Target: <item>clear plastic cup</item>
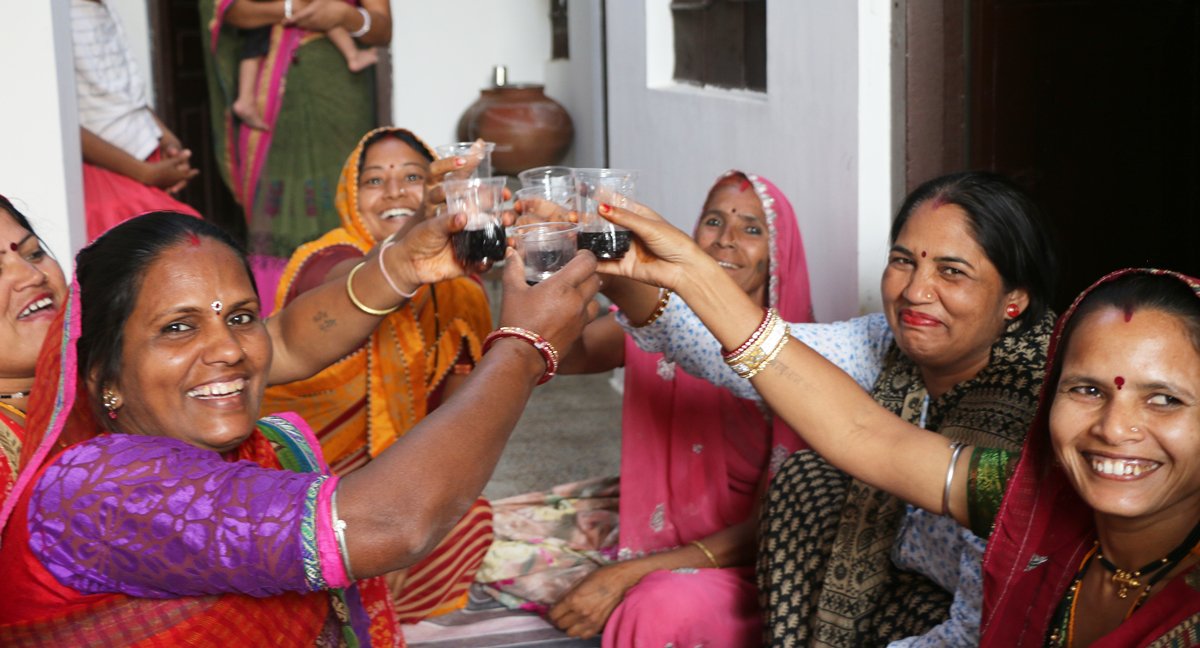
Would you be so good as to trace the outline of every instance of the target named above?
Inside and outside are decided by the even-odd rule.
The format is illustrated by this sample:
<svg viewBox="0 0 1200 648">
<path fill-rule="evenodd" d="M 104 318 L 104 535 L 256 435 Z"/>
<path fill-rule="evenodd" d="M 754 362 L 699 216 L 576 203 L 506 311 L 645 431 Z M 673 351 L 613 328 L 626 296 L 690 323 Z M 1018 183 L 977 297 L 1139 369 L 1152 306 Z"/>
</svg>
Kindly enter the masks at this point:
<svg viewBox="0 0 1200 648">
<path fill-rule="evenodd" d="M 579 228 L 576 224 L 565 222 L 542 222 L 518 226 L 509 229 L 509 235 L 514 238 L 515 247 L 524 260 L 525 279 L 530 286 L 550 277 L 564 266 L 574 257 L 577 246 L 577 235 Z"/>
<path fill-rule="evenodd" d="M 469 163 L 465 169 L 452 171 L 447 174 L 447 178 L 456 179 L 479 178 L 488 178 L 492 176 L 492 168 L 491 157 L 496 145 L 490 142 L 460 142 L 434 147 L 439 159 L 460 156 L 470 159 L 474 157 L 480 158 L 478 165 L 472 167 Z"/>
<path fill-rule="evenodd" d="M 506 245 L 505 233 L 501 218 L 505 205 L 503 194 L 508 178 L 504 175 L 488 178 L 473 178 L 461 180 L 445 180 L 443 186 L 446 196 L 446 209 L 453 214 L 463 213 L 467 215 L 467 224 L 465 229 L 452 235 L 452 241 L 456 255 L 464 264 L 486 264 L 493 263 L 503 258 Z"/>
<path fill-rule="evenodd" d="M 616 225 L 599 215 L 598 208 L 601 203 L 607 203 L 624 209 L 634 197 L 637 175 L 636 171 L 617 169 L 598 168 L 594 169 L 575 169 L 576 184 L 578 195 L 578 211 L 580 230 L 578 237 L 579 248 L 591 250 L 599 259 L 621 259 L 630 247 L 631 235 L 626 228 Z"/>
</svg>

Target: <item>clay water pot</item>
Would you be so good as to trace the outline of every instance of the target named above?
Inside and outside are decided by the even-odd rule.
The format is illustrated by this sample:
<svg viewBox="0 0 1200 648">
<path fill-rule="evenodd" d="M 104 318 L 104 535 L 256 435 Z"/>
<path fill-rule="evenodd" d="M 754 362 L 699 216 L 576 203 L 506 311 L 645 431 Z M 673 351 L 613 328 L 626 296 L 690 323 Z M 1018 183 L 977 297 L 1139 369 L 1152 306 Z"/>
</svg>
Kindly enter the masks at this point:
<svg viewBox="0 0 1200 648">
<path fill-rule="evenodd" d="M 563 158 L 573 139 L 573 125 L 570 116 L 562 106 L 544 94 L 544 86 L 532 84 L 514 84 L 482 89 L 478 99 L 463 113 L 458 124 L 457 134 L 460 141 L 472 141 L 478 138 L 497 144 L 492 156 L 492 165 L 496 173 L 512 175 L 529 168 L 555 164 Z"/>
</svg>

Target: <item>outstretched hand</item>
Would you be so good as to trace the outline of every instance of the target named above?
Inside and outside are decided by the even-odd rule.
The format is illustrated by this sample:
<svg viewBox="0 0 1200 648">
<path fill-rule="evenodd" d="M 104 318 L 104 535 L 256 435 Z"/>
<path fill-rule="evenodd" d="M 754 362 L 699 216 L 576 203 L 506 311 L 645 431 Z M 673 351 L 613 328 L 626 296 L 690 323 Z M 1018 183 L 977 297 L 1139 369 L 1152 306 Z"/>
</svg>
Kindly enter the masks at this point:
<svg viewBox="0 0 1200 648">
<path fill-rule="evenodd" d="M 675 290 L 692 267 L 706 261 L 712 263 L 711 258 L 700 249 L 689 235 L 668 223 L 657 213 L 645 206 L 628 200 L 628 208 L 622 208 L 607 204 L 601 205 L 599 212 L 602 217 L 633 232 L 634 236 L 630 251 L 621 259 L 601 262 L 598 269 L 602 273 L 616 275 Z"/>
<path fill-rule="evenodd" d="M 501 326 L 519 327 L 538 333 L 562 353 L 571 348 L 587 323 L 597 315 L 599 306 L 593 299 L 600 286 L 600 280 L 596 273 L 596 259 L 589 251 L 581 251 L 556 274 L 532 287 L 525 283 L 524 264 L 521 256 L 511 249 L 506 257 L 503 279 L 504 290 L 499 322 Z"/>
</svg>

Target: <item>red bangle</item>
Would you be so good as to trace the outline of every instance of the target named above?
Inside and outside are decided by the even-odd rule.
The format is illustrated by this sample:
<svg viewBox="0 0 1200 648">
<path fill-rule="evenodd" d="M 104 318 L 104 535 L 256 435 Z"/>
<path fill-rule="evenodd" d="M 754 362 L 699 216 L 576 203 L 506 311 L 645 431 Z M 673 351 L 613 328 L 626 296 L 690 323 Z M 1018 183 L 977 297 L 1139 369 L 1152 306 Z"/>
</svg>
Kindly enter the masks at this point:
<svg viewBox="0 0 1200 648">
<path fill-rule="evenodd" d="M 527 329 L 516 327 L 502 327 L 488 334 L 482 345 L 482 353 L 486 353 L 496 340 L 503 338 L 516 338 L 526 341 L 540 353 L 546 364 L 546 370 L 537 384 L 543 384 L 555 376 L 559 365 L 559 357 L 557 351 L 551 343 L 540 335 Z"/>
<path fill-rule="evenodd" d="M 732 351 L 723 353 L 724 359 L 728 361 L 742 353 L 747 349 L 764 333 L 767 326 L 771 319 L 769 310 L 764 312 L 764 316 L 760 324 L 750 337 L 741 345 Z"/>
</svg>

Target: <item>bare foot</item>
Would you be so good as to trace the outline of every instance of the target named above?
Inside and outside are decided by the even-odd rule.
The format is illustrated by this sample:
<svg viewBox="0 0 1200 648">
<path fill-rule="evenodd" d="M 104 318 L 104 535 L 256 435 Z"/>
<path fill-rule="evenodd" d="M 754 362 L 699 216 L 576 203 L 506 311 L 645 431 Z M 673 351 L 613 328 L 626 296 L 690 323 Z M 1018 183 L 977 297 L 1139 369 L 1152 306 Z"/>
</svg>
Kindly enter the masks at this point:
<svg viewBox="0 0 1200 648">
<path fill-rule="evenodd" d="M 251 128 L 261 130 L 269 130 L 269 126 L 264 120 L 260 114 L 253 100 L 247 100 L 237 99 L 232 106 L 233 113 L 244 123 Z"/>
<path fill-rule="evenodd" d="M 358 72 L 378 63 L 378 55 L 376 47 L 371 49 L 360 50 L 351 58 L 347 60 L 348 69 L 352 72 Z"/>
</svg>

